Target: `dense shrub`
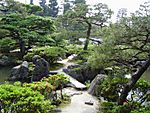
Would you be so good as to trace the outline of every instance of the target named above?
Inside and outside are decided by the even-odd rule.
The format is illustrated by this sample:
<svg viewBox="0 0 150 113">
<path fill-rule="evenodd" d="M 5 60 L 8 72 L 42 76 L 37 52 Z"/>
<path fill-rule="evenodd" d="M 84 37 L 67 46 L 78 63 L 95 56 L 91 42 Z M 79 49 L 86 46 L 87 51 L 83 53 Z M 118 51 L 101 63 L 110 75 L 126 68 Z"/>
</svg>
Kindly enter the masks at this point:
<svg viewBox="0 0 150 113">
<path fill-rule="evenodd" d="M 45 98 L 50 99 L 54 101 L 58 101 L 56 100 L 60 98 L 57 98 L 56 90 L 59 89 L 61 90 L 61 98 L 63 97 L 62 93 L 62 89 L 68 82 L 69 84 L 69 79 L 62 74 L 57 74 L 55 75 L 50 75 L 50 76 L 46 78 L 44 77 L 41 81 L 37 82 L 30 83 L 26 83 L 22 86 L 26 87 L 30 87 L 32 90 L 40 92 L 41 94 L 45 96 Z M 55 92 L 55 95 L 52 94 Z"/>
<path fill-rule="evenodd" d="M 47 113 L 51 111 L 55 106 L 56 105 L 61 103 L 62 99 L 66 99 L 67 98 L 63 98 L 62 91 L 63 86 L 69 82 L 69 79 L 62 74 L 58 74 L 56 75 L 52 75 L 47 78 L 44 78 L 40 81 L 39 82 L 27 83 L 22 84 L 22 87 L 20 82 L 16 82 L 13 84 L 6 84 L 0 85 L 0 110 L 4 112 L 5 113 L 11 112 L 14 113 L 32 113 L 30 112 L 37 113 Z M 57 94 L 56 89 L 60 89 L 60 95 Z M 65 97 L 67 97 L 66 95 Z"/>
<path fill-rule="evenodd" d="M 67 46 L 66 45 L 67 54 L 71 55 L 72 54 L 77 54 L 84 49 L 83 48 L 81 45 L 75 45 L 71 44 Z"/>
<path fill-rule="evenodd" d="M 77 55 L 74 59 L 75 62 L 81 64 L 85 62 L 87 62 L 87 61 L 89 57 L 92 53 L 93 52 L 96 45 L 89 45 L 89 46 L 88 50 L 83 50 L 83 46 L 79 45 L 75 45 L 69 44 L 71 45 L 66 46 L 67 53 L 66 51 L 66 53 L 69 57 L 69 55 L 76 54 Z"/>
<path fill-rule="evenodd" d="M 117 78 L 109 79 L 111 78 L 107 78 L 100 84 L 99 85 L 99 86 L 97 90 L 99 90 L 97 92 L 99 96 L 105 97 L 103 98 L 106 100 L 112 102 L 116 102 L 119 96 L 120 89 L 123 84 L 126 83 L 126 79 L 121 78 Z"/>
<path fill-rule="evenodd" d="M 3 52 L 8 52 L 13 49 L 14 49 L 16 43 L 15 40 L 12 39 L 7 37 L 8 38 L 4 38 L 0 40 L 0 51 Z"/>
<path fill-rule="evenodd" d="M 126 103 L 123 105 L 118 106 L 117 103 L 113 102 L 103 102 L 101 105 L 101 112 L 99 113 L 150 113 L 150 106 L 147 106 L 141 105 L 137 102 L 133 104 L 129 102 L 130 103 Z"/>
<path fill-rule="evenodd" d="M 43 58 L 45 59 L 51 64 L 55 63 L 59 57 L 64 57 L 65 55 L 65 50 L 59 47 L 52 47 L 46 46 L 48 47 L 43 47 L 37 48 L 32 50 L 32 52 L 29 52 L 26 56 L 25 54 L 24 59 L 28 61 L 32 61 L 33 56 L 35 55 L 39 55 Z"/>
<path fill-rule="evenodd" d="M 11 112 L 16 113 L 27 113 L 31 112 L 35 113 L 39 113 L 44 112 L 42 113 L 47 113 L 54 107 L 49 100 L 45 100 L 43 95 L 38 92 L 39 91 L 34 91 L 30 88 L 26 87 L 22 87 L 18 85 L 6 84 L 4 84 L 0 86 L 0 100 L 1 110 L 5 113 Z"/>
</svg>

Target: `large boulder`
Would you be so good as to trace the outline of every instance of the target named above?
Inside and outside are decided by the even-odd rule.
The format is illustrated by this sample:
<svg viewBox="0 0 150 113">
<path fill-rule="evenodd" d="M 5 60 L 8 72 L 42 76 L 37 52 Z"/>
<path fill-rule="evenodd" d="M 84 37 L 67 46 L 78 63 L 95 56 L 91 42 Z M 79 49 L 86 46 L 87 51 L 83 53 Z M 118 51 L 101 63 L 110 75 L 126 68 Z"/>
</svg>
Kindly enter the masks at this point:
<svg viewBox="0 0 150 113">
<path fill-rule="evenodd" d="M 91 83 L 91 84 L 88 90 L 88 93 L 92 95 L 97 96 L 97 91 L 100 83 L 102 83 L 102 82 L 106 76 L 102 74 L 98 74 Z"/>
<path fill-rule="evenodd" d="M 32 81 L 38 81 L 42 79 L 44 77 L 48 76 L 49 74 L 49 64 L 45 59 L 40 57 L 39 55 L 35 55 L 32 60 L 33 60 L 33 65 L 34 63 L 35 67 L 32 74 Z"/>
<path fill-rule="evenodd" d="M 1 56 L 0 57 L 0 66 L 9 66 L 17 63 L 16 62 L 16 61 L 12 59 L 12 58 L 8 56 L 3 55 Z"/>
<path fill-rule="evenodd" d="M 67 69 L 63 69 L 64 72 L 66 73 L 80 82 L 84 83 L 85 80 L 83 76 L 79 65 L 70 65 L 72 66 L 68 66 Z"/>
<path fill-rule="evenodd" d="M 82 65 L 84 66 L 76 65 L 72 65 L 67 67 L 67 69 L 63 69 L 63 71 L 77 80 L 82 83 L 85 83 L 87 81 L 91 81 L 95 78 L 97 74 L 102 73 L 102 70 L 100 69 L 93 69 L 89 67 L 86 66 L 86 64 Z"/>
<path fill-rule="evenodd" d="M 14 81 L 19 81 L 17 80 L 24 82 L 27 80 L 29 72 L 28 63 L 27 61 L 24 61 L 22 64 L 12 68 L 11 73 L 9 80 Z"/>
</svg>

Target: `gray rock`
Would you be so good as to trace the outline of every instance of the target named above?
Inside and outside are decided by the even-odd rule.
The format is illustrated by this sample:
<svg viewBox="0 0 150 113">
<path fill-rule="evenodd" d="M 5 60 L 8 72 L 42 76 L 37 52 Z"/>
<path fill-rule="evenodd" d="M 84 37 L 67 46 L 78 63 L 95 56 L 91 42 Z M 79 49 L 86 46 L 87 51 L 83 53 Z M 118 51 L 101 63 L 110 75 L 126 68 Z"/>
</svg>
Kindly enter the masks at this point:
<svg viewBox="0 0 150 113">
<path fill-rule="evenodd" d="M 44 77 L 48 76 L 49 74 L 49 63 L 44 59 L 37 55 L 36 54 L 33 58 L 33 63 L 35 66 L 35 67 L 32 74 L 33 74 L 32 77 L 33 82 L 34 81 L 38 81 Z"/>
<path fill-rule="evenodd" d="M 81 72 L 76 70 L 67 68 L 68 69 L 63 69 L 63 71 L 72 77 L 80 82 L 84 83 L 84 81 L 85 81 L 83 76 Z"/>
<path fill-rule="evenodd" d="M 89 80 L 91 81 L 95 78 L 97 74 L 101 73 L 102 70 L 100 69 L 91 69 L 91 68 L 86 66 L 86 64 L 82 65 L 84 66 L 76 65 L 72 65 L 67 67 L 67 69 L 63 69 L 63 71 L 80 82 L 83 83 L 84 83 Z"/>
<path fill-rule="evenodd" d="M 1 55 L 0 62 L 0 66 L 8 66 L 16 63 L 15 62 L 15 61 L 10 58 L 10 57 L 3 55 L 2 57 Z"/>
<path fill-rule="evenodd" d="M 88 88 L 88 93 L 92 95 L 95 95 L 96 97 L 97 93 L 97 89 L 100 83 L 104 80 L 105 76 L 106 75 L 98 74 L 95 78 L 91 83 L 89 90 Z"/>
<path fill-rule="evenodd" d="M 19 80 L 20 81 L 25 81 L 28 77 L 29 71 L 28 67 L 28 63 L 29 62 L 25 61 L 20 65 L 12 68 L 11 73 L 9 80 L 15 81 Z"/>
</svg>

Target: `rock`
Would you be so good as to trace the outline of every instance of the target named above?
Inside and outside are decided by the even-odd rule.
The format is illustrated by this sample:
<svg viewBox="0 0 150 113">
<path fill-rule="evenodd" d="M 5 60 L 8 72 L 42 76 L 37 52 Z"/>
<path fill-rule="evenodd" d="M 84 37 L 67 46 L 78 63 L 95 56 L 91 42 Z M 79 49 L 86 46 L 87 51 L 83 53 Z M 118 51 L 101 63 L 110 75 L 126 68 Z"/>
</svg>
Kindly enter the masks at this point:
<svg viewBox="0 0 150 113">
<path fill-rule="evenodd" d="M 67 69 L 63 69 L 63 71 L 80 82 L 83 83 L 84 83 L 89 80 L 92 81 L 95 77 L 97 74 L 101 73 L 102 70 L 100 69 L 93 69 L 89 67 L 86 66 L 86 64 L 82 65 L 84 66 L 76 65 L 72 65 L 67 67 Z"/>
<path fill-rule="evenodd" d="M 18 80 L 23 82 L 27 80 L 29 72 L 28 66 L 28 62 L 26 61 L 25 61 L 20 65 L 12 68 L 11 73 L 9 80 L 14 81 L 18 81 Z"/>
<path fill-rule="evenodd" d="M 32 74 L 33 74 L 32 77 L 33 82 L 34 81 L 38 81 L 42 79 L 44 77 L 48 76 L 49 74 L 49 64 L 45 59 L 40 57 L 41 56 L 35 55 L 32 60 L 33 60 L 33 65 L 34 63 L 35 67 Z"/>
<path fill-rule="evenodd" d="M 95 95 L 95 97 L 97 93 L 97 89 L 100 83 L 104 80 L 105 76 L 106 75 L 98 74 L 95 78 L 91 83 L 89 90 L 88 88 L 88 93 L 92 95 Z"/>
<path fill-rule="evenodd" d="M 0 66 L 9 66 L 16 63 L 16 62 L 9 57 L 4 55 L 2 57 L 1 55 L 0 62 Z"/>
<path fill-rule="evenodd" d="M 69 69 L 63 69 L 63 71 L 72 77 L 80 82 L 84 83 L 84 81 L 85 81 L 83 76 L 81 72 L 77 71 L 78 70 L 71 69 L 67 68 Z"/>
</svg>

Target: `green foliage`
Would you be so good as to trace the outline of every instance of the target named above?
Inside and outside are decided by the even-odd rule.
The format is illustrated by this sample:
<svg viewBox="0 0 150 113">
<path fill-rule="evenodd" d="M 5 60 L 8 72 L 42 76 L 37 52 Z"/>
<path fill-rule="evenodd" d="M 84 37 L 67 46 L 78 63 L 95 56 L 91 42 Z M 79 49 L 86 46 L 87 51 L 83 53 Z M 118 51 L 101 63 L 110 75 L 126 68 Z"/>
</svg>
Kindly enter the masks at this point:
<svg viewBox="0 0 150 113">
<path fill-rule="evenodd" d="M 82 51 L 82 46 L 70 44 L 71 45 L 66 46 L 67 53 L 71 55 L 72 54 L 77 54 Z"/>
<path fill-rule="evenodd" d="M 21 13 L 22 15 L 26 15 L 26 9 L 23 4 L 14 0 L 0 0 L 1 2 L 0 6 L 0 10 L 2 13 L 0 14 L 2 14 L 15 13 L 13 12 L 17 13 Z"/>
<path fill-rule="evenodd" d="M 69 83 L 69 81 L 68 77 L 67 77 L 62 74 L 57 74 L 55 75 L 51 75 L 47 78 L 43 78 L 42 81 L 45 81 L 51 84 L 52 84 L 53 87 L 54 85 L 55 90 L 60 87 L 62 87 L 68 83 Z"/>
<path fill-rule="evenodd" d="M 150 87 L 150 83 L 143 80 L 138 81 L 130 93 L 129 98 L 127 100 L 122 106 L 118 106 L 117 104 L 117 100 L 113 101 L 115 102 L 110 102 L 111 101 L 113 99 L 110 97 L 116 98 L 114 97 L 115 93 L 113 93 L 117 90 L 118 86 L 121 87 L 122 83 L 123 83 L 121 79 L 120 81 L 117 77 L 118 80 L 114 80 L 114 79 L 107 81 L 106 80 L 99 86 L 100 88 L 99 92 L 104 95 L 104 98 L 109 101 L 109 102 L 103 102 L 102 105 L 102 113 L 130 113 L 128 112 L 135 113 L 149 113 L 150 108 L 147 104 L 150 100 L 150 94 L 149 96 Z M 114 84 L 116 86 L 117 84 L 117 87 L 114 88 Z M 126 79 L 124 82 L 125 83 L 126 83 Z"/>
<path fill-rule="evenodd" d="M 32 89 L 33 91 L 37 91 L 41 93 L 46 99 L 50 99 L 51 100 L 53 104 L 57 104 L 61 102 L 61 100 L 63 96 L 62 92 L 62 88 L 68 83 L 69 83 L 69 79 L 62 74 L 58 74 L 56 75 L 51 75 L 47 78 L 43 78 L 42 80 L 38 82 L 29 83 L 25 83 L 24 82 L 23 87 L 28 87 Z M 60 96 L 58 97 L 58 95 L 56 91 L 58 89 L 60 89 L 61 93 L 60 92 Z M 61 97 L 61 99 L 60 98 L 58 98 Z"/>
<path fill-rule="evenodd" d="M 89 49 L 87 50 L 83 50 L 82 48 L 84 47 L 80 45 L 75 45 L 71 44 L 67 46 L 66 45 L 66 50 L 67 50 L 66 54 L 69 55 L 76 54 L 77 55 L 73 60 L 76 62 L 80 64 L 81 63 L 83 63 L 87 61 L 89 57 L 92 53 L 94 50 L 95 46 L 93 45 L 89 45 Z"/>
<path fill-rule="evenodd" d="M 150 113 L 150 106 L 143 106 L 138 109 L 131 111 L 131 113 Z"/>
<path fill-rule="evenodd" d="M 87 49 L 90 36 L 91 36 L 92 28 L 94 25 L 99 26 L 102 28 L 103 27 L 105 23 L 107 23 L 110 18 L 111 18 L 112 12 L 108 7 L 106 4 L 104 4 L 100 3 L 94 6 L 94 8 L 90 8 L 88 5 L 84 4 L 80 4 L 80 3 L 84 3 L 84 1 L 75 1 L 78 3 L 73 8 L 72 10 L 68 10 L 64 15 L 62 19 L 62 20 L 67 23 L 64 23 L 64 26 L 68 27 L 69 30 L 73 32 L 77 32 L 78 34 L 79 35 L 79 32 L 81 34 L 85 34 L 86 32 L 86 36 L 84 35 L 86 37 L 81 37 L 84 38 L 86 38 L 85 47 L 84 46 L 85 51 Z M 77 36 L 74 38 L 82 38 L 79 36 Z"/>
<path fill-rule="evenodd" d="M 133 105 L 130 104 L 132 103 L 125 103 L 125 104 L 121 106 L 117 105 L 117 103 L 111 102 L 104 102 L 100 105 L 103 106 L 101 108 L 101 112 L 99 113 L 150 113 L 150 107 L 148 106 L 142 106 L 144 105 L 141 106 L 137 103 L 136 103 Z"/>
<path fill-rule="evenodd" d="M 57 0 L 49 0 L 49 15 L 53 17 L 57 17 L 57 16 L 59 9 Z"/>
<path fill-rule="evenodd" d="M 41 12 L 42 12 L 42 8 L 39 6 L 35 5 L 25 4 L 26 9 L 27 13 L 32 14 L 37 14 Z"/>
<path fill-rule="evenodd" d="M 52 47 L 46 46 L 48 47 L 42 47 L 33 49 L 31 54 L 30 52 L 28 53 L 26 53 L 28 54 L 24 56 L 24 59 L 28 61 L 32 61 L 32 59 L 34 55 L 38 55 L 45 59 L 51 64 L 56 63 L 57 59 L 60 57 L 64 57 L 65 53 L 64 49 L 63 49 L 59 47 Z"/>
<path fill-rule="evenodd" d="M 16 113 L 27 113 L 31 112 L 36 113 L 42 112 L 47 113 L 54 107 L 49 100 L 45 100 L 43 95 L 36 91 L 34 91 L 30 88 L 18 86 L 20 85 L 17 83 L 15 83 L 15 85 L 8 84 L 4 84 L 0 86 L 0 102 L 2 111 L 7 112 L 11 112 L 9 111 Z"/>
<path fill-rule="evenodd" d="M 104 81 L 103 82 L 99 84 L 99 86 L 97 90 L 97 95 L 104 97 L 104 99 L 110 102 L 117 102 L 119 95 L 120 89 L 127 81 L 127 79 L 123 78 L 112 78 L 114 79 L 107 77 L 109 78 L 104 79 Z"/>
<path fill-rule="evenodd" d="M 6 38 L 4 38 L 0 40 L 0 51 L 3 52 L 10 52 L 8 51 L 13 50 L 16 44 L 16 41 L 8 37 Z"/>
<path fill-rule="evenodd" d="M 22 54 L 23 55 L 25 54 L 28 49 L 32 47 L 32 46 L 37 44 L 37 42 L 46 42 L 45 36 L 46 36 L 54 32 L 55 28 L 54 23 L 50 18 L 46 18 L 33 15 L 23 16 L 21 14 L 17 14 L 13 13 L 14 14 L 9 14 L 3 17 L 0 21 L 0 29 L 9 31 L 9 32 L 8 36 L 13 39 L 19 44 L 16 45 L 19 45 L 20 51 Z M 6 38 L 6 37 L 7 36 L 3 37 Z"/>
</svg>

